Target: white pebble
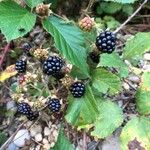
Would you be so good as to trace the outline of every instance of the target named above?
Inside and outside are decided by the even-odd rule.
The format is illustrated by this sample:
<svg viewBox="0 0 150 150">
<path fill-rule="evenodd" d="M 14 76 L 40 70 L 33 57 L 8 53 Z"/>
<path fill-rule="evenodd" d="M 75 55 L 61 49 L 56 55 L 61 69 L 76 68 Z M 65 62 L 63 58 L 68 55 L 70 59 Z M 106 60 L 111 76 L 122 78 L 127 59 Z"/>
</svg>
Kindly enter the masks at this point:
<svg viewBox="0 0 150 150">
<path fill-rule="evenodd" d="M 129 90 L 130 89 L 129 85 L 125 82 L 123 84 L 124 89 Z"/>
<path fill-rule="evenodd" d="M 50 144 L 46 144 L 42 146 L 44 147 L 43 148 L 47 150 L 50 149 L 51 145 Z"/>
<path fill-rule="evenodd" d="M 49 143 L 47 139 L 45 137 L 42 141 L 43 144 L 48 144 Z"/>
<path fill-rule="evenodd" d="M 150 60 L 150 53 L 145 53 L 143 57 L 144 57 L 144 60 Z"/>
<path fill-rule="evenodd" d="M 42 135 L 43 134 L 39 133 L 35 135 L 35 139 L 37 142 L 41 142 L 42 140 Z"/>
<path fill-rule="evenodd" d="M 15 136 L 13 142 L 16 146 L 21 147 L 23 147 L 25 145 L 25 141 L 30 139 L 30 135 L 28 131 L 29 130 L 23 129 L 21 130 L 19 130 Z"/>
<path fill-rule="evenodd" d="M 49 128 L 47 127 L 45 127 L 44 130 L 44 135 L 46 136 L 50 135 L 51 132 Z"/>
<path fill-rule="evenodd" d="M 33 138 L 37 133 L 41 133 L 42 131 L 42 130 L 41 126 L 37 125 L 38 126 L 35 126 L 30 129 L 30 133 Z"/>
</svg>

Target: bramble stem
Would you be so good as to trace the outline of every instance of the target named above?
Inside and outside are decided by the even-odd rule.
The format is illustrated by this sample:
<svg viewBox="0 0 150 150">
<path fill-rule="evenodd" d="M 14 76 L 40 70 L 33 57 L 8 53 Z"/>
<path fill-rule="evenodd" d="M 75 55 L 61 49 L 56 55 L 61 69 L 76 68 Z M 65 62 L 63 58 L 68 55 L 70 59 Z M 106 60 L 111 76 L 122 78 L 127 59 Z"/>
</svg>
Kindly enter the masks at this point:
<svg viewBox="0 0 150 150">
<path fill-rule="evenodd" d="M 133 14 L 122 24 L 121 25 L 121 26 L 117 28 L 114 32 L 115 33 L 116 33 L 122 29 L 134 16 L 138 13 L 145 4 L 145 2 L 146 4 L 148 0 L 144 0 L 143 2 Z"/>
</svg>

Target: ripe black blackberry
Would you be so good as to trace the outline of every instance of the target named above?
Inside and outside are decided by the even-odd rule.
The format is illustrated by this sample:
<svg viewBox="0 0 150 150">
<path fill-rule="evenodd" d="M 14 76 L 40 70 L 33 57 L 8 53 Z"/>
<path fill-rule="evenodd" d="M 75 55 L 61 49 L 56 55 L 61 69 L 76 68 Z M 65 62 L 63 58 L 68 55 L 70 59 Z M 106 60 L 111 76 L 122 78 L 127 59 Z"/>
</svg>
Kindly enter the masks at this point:
<svg viewBox="0 0 150 150">
<path fill-rule="evenodd" d="M 98 37 L 97 35 L 96 41 L 96 45 L 99 50 L 104 53 L 111 53 L 115 50 L 116 42 L 116 38 L 115 34 L 109 31 L 105 31 L 101 33 L 100 33 Z"/>
<path fill-rule="evenodd" d="M 52 75 L 57 73 L 61 71 L 61 69 L 63 66 L 63 62 L 61 58 L 56 56 L 49 56 L 47 60 L 44 61 L 43 66 L 43 72 L 48 75 Z"/>
<path fill-rule="evenodd" d="M 30 43 L 28 42 L 22 44 L 22 48 L 25 54 L 28 54 L 26 55 L 31 56 L 30 51 L 32 47 Z"/>
<path fill-rule="evenodd" d="M 31 108 L 29 104 L 25 102 L 22 102 L 18 104 L 17 107 L 17 112 L 24 115 L 28 115 L 32 113 L 32 112 Z"/>
<path fill-rule="evenodd" d="M 49 99 L 48 104 L 48 108 L 53 112 L 59 112 L 59 111 L 61 107 L 60 100 L 56 98 L 51 98 L 53 99 Z"/>
<path fill-rule="evenodd" d="M 18 73 L 25 73 L 26 71 L 26 63 L 27 65 L 26 61 L 22 60 L 18 60 L 15 65 L 15 69 L 16 69 Z"/>
<path fill-rule="evenodd" d="M 30 112 L 27 116 L 26 114 L 27 119 L 31 121 L 35 120 L 39 117 L 39 113 L 37 112 Z"/>
<path fill-rule="evenodd" d="M 91 60 L 95 63 L 99 63 L 100 58 L 98 57 L 100 57 L 98 53 L 94 51 L 93 51 L 89 53 L 89 56 Z"/>
<path fill-rule="evenodd" d="M 59 72 L 52 75 L 52 76 L 58 80 L 59 80 L 65 77 L 65 73 L 61 71 Z"/>
<path fill-rule="evenodd" d="M 78 81 L 76 82 L 75 82 L 71 85 L 70 90 L 73 96 L 73 97 L 78 98 L 82 97 L 84 95 L 85 91 L 85 84 L 84 86 L 83 82 Z"/>
</svg>

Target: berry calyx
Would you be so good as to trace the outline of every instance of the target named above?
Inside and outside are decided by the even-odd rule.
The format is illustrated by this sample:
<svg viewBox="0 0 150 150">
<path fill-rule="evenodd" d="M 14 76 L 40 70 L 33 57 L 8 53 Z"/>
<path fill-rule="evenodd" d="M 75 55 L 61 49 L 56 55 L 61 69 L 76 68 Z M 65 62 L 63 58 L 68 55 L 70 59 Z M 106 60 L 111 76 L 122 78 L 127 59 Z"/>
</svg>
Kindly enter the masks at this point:
<svg viewBox="0 0 150 150">
<path fill-rule="evenodd" d="M 53 112 L 59 112 L 59 111 L 61 107 L 60 100 L 56 98 L 51 98 L 53 99 L 50 98 L 48 102 L 48 108 Z"/>
<path fill-rule="evenodd" d="M 77 81 L 78 82 L 74 82 L 70 87 L 70 92 L 72 93 L 73 97 L 78 98 L 82 97 L 85 93 L 85 86 L 83 82 Z"/>
<path fill-rule="evenodd" d="M 105 31 L 101 33 L 100 33 L 98 37 L 97 35 L 96 41 L 96 45 L 99 50 L 103 53 L 111 53 L 115 50 L 116 42 L 116 38 L 115 34 L 109 31 Z"/>
<path fill-rule="evenodd" d="M 19 84 L 23 84 L 25 81 L 25 76 L 24 75 L 20 75 L 19 78 Z"/>
<path fill-rule="evenodd" d="M 18 104 L 17 107 L 17 112 L 24 115 L 28 115 L 32 113 L 32 112 L 31 108 L 29 104 L 25 102 L 22 102 Z"/>
<path fill-rule="evenodd" d="M 99 63 L 100 57 L 98 53 L 94 51 L 93 51 L 89 53 L 89 56 L 91 60 L 95 63 Z"/>
<path fill-rule="evenodd" d="M 57 73 L 60 72 L 63 66 L 63 62 L 61 58 L 56 56 L 49 56 L 47 60 L 44 61 L 43 66 L 43 72 L 48 75 L 52 75 Z"/>
<path fill-rule="evenodd" d="M 79 23 L 80 28 L 86 31 L 91 31 L 92 28 L 94 24 L 92 19 L 89 17 L 84 17 Z"/>
<path fill-rule="evenodd" d="M 18 60 L 15 65 L 15 69 L 16 69 L 18 73 L 25 73 L 26 71 L 26 63 L 27 65 L 26 61 L 22 60 Z"/>
</svg>

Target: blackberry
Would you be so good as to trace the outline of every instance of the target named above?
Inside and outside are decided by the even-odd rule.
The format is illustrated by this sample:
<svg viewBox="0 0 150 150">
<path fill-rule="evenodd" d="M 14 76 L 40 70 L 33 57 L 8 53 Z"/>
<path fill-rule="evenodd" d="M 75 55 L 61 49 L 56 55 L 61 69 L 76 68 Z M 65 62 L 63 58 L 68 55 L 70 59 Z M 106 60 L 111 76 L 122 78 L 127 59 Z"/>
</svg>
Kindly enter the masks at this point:
<svg viewBox="0 0 150 150">
<path fill-rule="evenodd" d="M 18 104 L 17 108 L 17 112 L 24 115 L 28 115 L 32 113 L 32 112 L 31 108 L 29 104 L 25 102 L 22 102 Z"/>
<path fill-rule="evenodd" d="M 105 31 L 101 33 L 100 33 L 98 37 L 96 39 L 96 45 L 98 49 L 104 53 L 111 53 L 115 50 L 116 42 L 116 38 L 115 34 L 109 31 Z"/>
<path fill-rule="evenodd" d="M 25 54 L 28 54 L 26 55 L 31 56 L 30 51 L 30 50 L 32 47 L 30 43 L 24 43 L 23 45 L 22 43 L 22 48 Z"/>
<path fill-rule="evenodd" d="M 48 104 L 48 108 L 53 112 L 58 112 L 59 111 L 61 107 L 60 100 L 56 98 L 53 98 L 49 100 Z"/>
<path fill-rule="evenodd" d="M 90 59 L 95 63 L 99 63 L 99 59 L 100 61 L 99 56 L 100 58 L 99 54 L 93 51 L 94 52 L 90 52 L 89 55 Z"/>
<path fill-rule="evenodd" d="M 27 116 L 26 114 L 27 119 L 31 121 L 35 120 L 39 117 L 39 113 L 37 112 L 30 112 Z"/>
<path fill-rule="evenodd" d="M 64 78 L 65 77 L 65 73 L 61 71 L 52 75 L 53 77 L 59 80 L 60 79 Z"/>
<path fill-rule="evenodd" d="M 48 75 L 52 75 L 57 73 L 60 72 L 62 67 L 63 67 L 63 63 L 62 59 L 56 56 L 49 56 L 47 60 L 44 61 L 43 66 L 43 72 Z"/>
<path fill-rule="evenodd" d="M 16 69 L 18 73 L 25 73 L 26 71 L 26 61 L 22 60 L 18 60 L 15 65 L 15 69 Z"/>
<path fill-rule="evenodd" d="M 82 82 L 76 81 L 78 82 L 73 83 L 70 88 L 71 94 L 72 92 L 73 97 L 78 98 L 79 98 L 83 96 L 85 92 L 85 84 L 84 86 L 83 82 Z"/>
</svg>

